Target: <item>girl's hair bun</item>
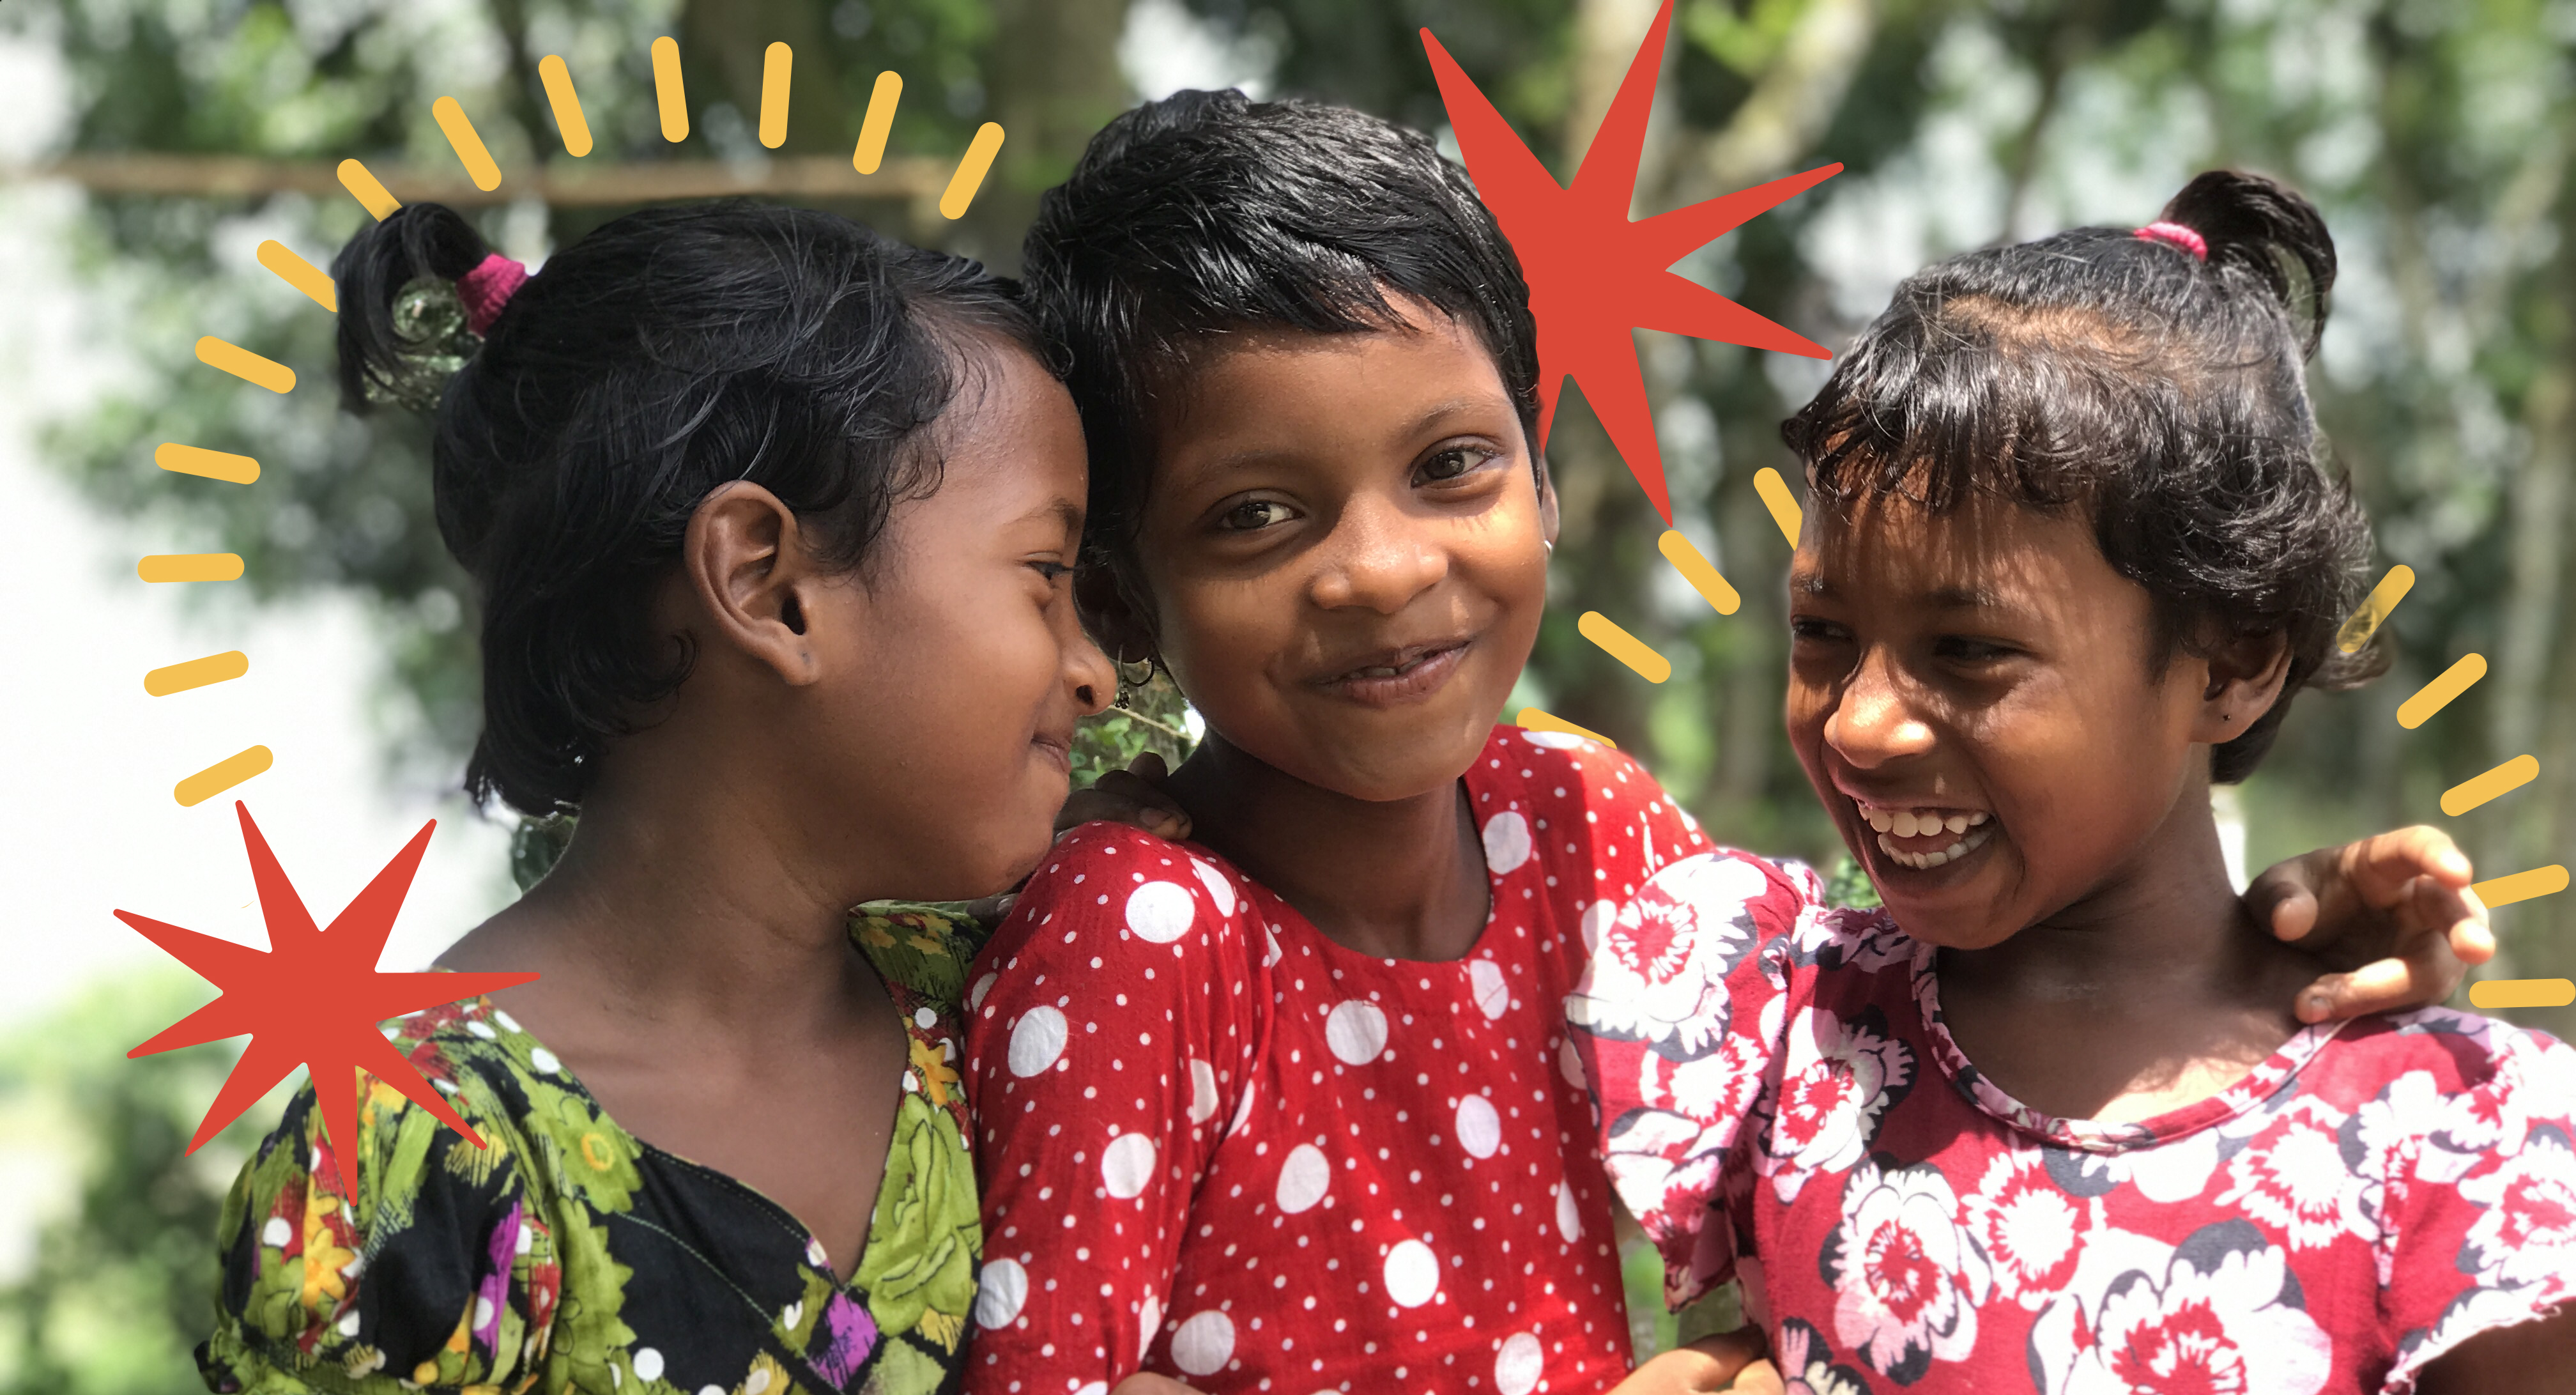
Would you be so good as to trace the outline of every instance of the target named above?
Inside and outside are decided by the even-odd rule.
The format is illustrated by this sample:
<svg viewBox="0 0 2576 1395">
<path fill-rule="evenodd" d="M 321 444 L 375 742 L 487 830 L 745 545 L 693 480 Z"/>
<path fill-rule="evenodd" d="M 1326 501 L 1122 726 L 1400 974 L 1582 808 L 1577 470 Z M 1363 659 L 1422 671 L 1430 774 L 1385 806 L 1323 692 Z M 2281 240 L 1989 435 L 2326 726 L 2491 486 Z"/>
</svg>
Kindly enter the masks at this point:
<svg viewBox="0 0 2576 1395">
<path fill-rule="evenodd" d="M 2261 280 L 2299 327 L 2303 355 L 2314 351 L 2322 332 L 2337 271 L 2336 252 L 2321 214 L 2307 199 L 2281 183 L 2259 175 L 2215 169 L 2198 175 L 2168 202 L 2158 220 L 2188 227 L 2205 240 L 2209 266 L 2224 275 L 2234 268 Z"/>
<path fill-rule="evenodd" d="M 436 202 L 406 205 L 355 236 L 332 263 L 337 286 L 339 371 L 344 406 L 361 415 L 388 400 L 425 413 L 433 409 L 447 382 L 473 353 L 478 340 L 467 327 L 465 310 L 455 297 L 454 284 L 491 254 L 485 240 L 464 216 Z"/>
</svg>

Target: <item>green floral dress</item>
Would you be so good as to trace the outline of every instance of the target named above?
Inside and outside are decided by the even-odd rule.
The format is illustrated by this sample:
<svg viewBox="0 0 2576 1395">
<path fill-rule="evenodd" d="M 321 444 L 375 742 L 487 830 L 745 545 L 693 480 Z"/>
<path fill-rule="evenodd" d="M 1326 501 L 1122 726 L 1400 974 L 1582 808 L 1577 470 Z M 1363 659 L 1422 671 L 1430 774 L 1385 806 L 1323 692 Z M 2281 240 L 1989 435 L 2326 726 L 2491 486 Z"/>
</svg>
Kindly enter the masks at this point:
<svg viewBox="0 0 2576 1395">
<path fill-rule="evenodd" d="M 308 1081 L 231 1190 L 219 1229 L 223 1266 L 216 1332 L 197 1356 L 213 1392 L 576 1391 L 618 1395 L 907 1395 L 960 1388 L 982 1240 L 959 1065 L 963 1046 L 958 1002 L 981 932 L 929 908 L 879 904 L 854 915 L 850 928 L 904 1014 L 911 1049 L 897 1121 L 865 1251 L 850 1282 L 839 1282 L 820 1244 L 786 1211 L 737 1181 L 641 1142 L 620 1128 L 550 1052 L 487 999 L 475 998 L 388 1023 L 387 1034 L 488 1144 L 480 1150 L 383 1083 L 362 1076 L 356 1156 L 335 1167 Z"/>
</svg>

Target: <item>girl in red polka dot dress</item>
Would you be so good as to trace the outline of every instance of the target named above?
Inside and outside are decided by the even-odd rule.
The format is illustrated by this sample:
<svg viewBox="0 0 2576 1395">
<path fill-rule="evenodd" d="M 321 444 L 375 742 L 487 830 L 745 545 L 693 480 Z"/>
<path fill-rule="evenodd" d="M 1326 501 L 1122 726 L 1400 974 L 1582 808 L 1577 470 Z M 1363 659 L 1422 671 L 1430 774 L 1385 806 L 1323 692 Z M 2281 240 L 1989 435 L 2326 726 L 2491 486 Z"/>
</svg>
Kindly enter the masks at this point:
<svg viewBox="0 0 2576 1395">
<path fill-rule="evenodd" d="M 1046 197 L 1025 258 L 1030 287 L 1070 355 L 1093 457 L 1093 567 L 1079 591 L 1096 633 L 1126 658 L 1159 658 L 1209 723 L 1206 740 L 1166 787 L 1193 819 L 1190 842 L 1094 823 L 1059 841 L 974 970 L 968 1058 L 988 1238 L 969 1391 L 1131 1395 L 1181 1380 L 1202 1391 L 1430 1390 L 1485 1395 L 1720 1387 L 1757 1347 L 1724 1343 L 1667 1355 L 1634 1374 L 1608 1187 L 1561 1008 L 1606 917 L 1660 868 L 1708 848 L 1694 823 L 1629 759 L 1591 742 L 1492 725 L 1533 646 L 1557 504 L 1536 456 L 1534 339 L 1518 264 L 1460 173 L 1419 136 L 1344 109 L 1191 92 L 1132 112 L 1102 132 L 1070 182 Z"/>
</svg>

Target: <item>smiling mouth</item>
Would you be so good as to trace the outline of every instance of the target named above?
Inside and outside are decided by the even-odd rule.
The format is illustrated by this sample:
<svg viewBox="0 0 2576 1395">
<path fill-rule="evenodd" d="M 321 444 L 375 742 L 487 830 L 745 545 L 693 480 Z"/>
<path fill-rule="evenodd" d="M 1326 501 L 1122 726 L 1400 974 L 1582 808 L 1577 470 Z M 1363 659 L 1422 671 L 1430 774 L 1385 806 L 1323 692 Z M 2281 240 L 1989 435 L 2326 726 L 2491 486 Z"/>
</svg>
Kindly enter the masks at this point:
<svg viewBox="0 0 2576 1395">
<path fill-rule="evenodd" d="M 1049 762 L 1069 775 L 1070 769 L 1070 738 L 1045 733 L 1032 738 L 1031 745 L 1044 753 Z"/>
<path fill-rule="evenodd" d="M 1918 871 L 1930 871 L 1968 858 L 1991 841 L 1998 828 L 1987 811 L 1919 806 L 1880 805 L 1854 800 L 1854 805 L 1863 821 L 1873 830 L 1879 851 L 1898 866 Z"/>
<path fill-rule="evenodd" d="M 1471 640 L 1452 639 L 1388 650 L 1369 656 L 1369 661 L 1317 681 L 1320 688 L 1371 704 L 1385 704 L 1426 695 L 1441 686 L 1457 667 Z"/>
</svg>

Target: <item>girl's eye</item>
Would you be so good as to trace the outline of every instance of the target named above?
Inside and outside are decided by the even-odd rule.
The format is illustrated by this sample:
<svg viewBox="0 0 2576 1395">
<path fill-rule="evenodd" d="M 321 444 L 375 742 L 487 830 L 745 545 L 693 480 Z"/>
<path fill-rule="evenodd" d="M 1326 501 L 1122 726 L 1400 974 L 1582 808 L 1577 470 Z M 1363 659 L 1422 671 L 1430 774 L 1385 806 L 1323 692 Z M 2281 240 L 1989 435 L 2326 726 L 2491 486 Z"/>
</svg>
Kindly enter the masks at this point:
<svg viewBox="0 0 2576 1395">
<path fill-rule="evenodd" d="M 1802 617 L 1793 617 L 1790 624 L 1794 640 L 1812 642 L 1830 642 L 1840 637 L 1839 627 L 1825 621 Z"/>
<path fill-rule="evenodd" d="M 1029 564 L 1047 581 L 1051 584 L 1071 575 L 1074 569 L 1070 566 L 1051 560 L 1034 560 Z"/>
<path fill-rule="evenodd" d="M 1226 511 L 1220 518 L 1218 526 L 1229 531 L 1256 531 L 1285 521 L 1289 514 L 1289 508 L 1283 503 L 1267 500 L 1248 500 Z"/>
<path fill-rule="evenodd" d="M 1941 657 L 1957 662 L 1972 664 L 1991 663 L 2007 657 L 2013 652 L 2007 647 L 1987 641 L 1958 636 L 1948 636 L 1939 641 L 1935 648 Z"/>
<path fill-rule="evenodd" d="M 1426 459 L 1421 468 L 1424 478 L 1436 482 L 1458 479 L 1499 456 L 1494 452 L 1469 445 L 1459 445 L 1441 449 Z"/>
</svg>

